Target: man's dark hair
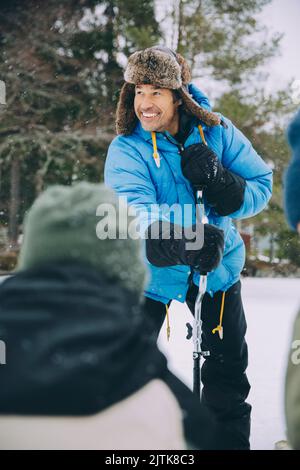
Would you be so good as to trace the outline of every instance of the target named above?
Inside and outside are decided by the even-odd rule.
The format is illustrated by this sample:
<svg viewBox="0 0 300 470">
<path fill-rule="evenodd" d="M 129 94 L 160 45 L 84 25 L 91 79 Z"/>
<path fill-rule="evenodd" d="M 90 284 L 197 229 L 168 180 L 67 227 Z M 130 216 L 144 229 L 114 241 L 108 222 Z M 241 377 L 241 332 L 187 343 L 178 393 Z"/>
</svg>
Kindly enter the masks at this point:
<svg viewBox="0 0 300 470">
<path fill-rule="evenodd" d="M 180 93 L 176 90 L 171 90 L 173 95 L 173 103 L 174 103 L 179 100 L 181 99 L 181 97 Z"/>
</svg>

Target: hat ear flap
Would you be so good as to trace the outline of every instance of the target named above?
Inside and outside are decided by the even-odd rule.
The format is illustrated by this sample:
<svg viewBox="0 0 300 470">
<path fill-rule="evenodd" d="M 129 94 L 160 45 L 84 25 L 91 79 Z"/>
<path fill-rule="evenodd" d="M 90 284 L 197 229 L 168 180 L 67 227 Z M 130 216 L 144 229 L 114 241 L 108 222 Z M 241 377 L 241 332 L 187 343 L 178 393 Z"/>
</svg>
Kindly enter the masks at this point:
<svg viewBox="0 0 300 470">
<path fill-rule="evenodd" d="M 116 130 L 117 134 L 130 135 L 133 131 L 135 127 L 137 122 L 137 118 L 134 109 L 135 85 L 128 83 L 124 83 L 121 89 L 118 103 L 116 113 Z"/>
<path fill-rule="evenodd" d="M 192 80 L 190 69 L 188 64 L 181 54 L 177 53 L 176 54 L 176 58 L 181 68 L 181 74 L 182 82 L 185 86 L 186 85 L 191 82 L 191 78 Z"/>
<path fill-rule="evenodd" d="M 182 100 L 185 111 L 192 115 L 196 116 L 200 120 L 208 126 L 212 127 L 221 124 L 221 120 L 218 115 L 205 109 L 196 102 L 184 87 L 182 89 L 178 90 Z"/>
</svg>

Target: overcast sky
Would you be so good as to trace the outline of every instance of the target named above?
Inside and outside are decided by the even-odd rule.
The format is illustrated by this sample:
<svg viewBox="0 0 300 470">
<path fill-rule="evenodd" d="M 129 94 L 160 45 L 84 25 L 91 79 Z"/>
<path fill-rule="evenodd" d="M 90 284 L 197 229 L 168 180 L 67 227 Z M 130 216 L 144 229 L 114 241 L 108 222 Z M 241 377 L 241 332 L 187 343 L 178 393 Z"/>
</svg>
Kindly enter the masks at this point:
<svg viewBox="0 0 300 470">
<path fill-rule="evenodd" d="M 284 32 L 284 37 L 281 43 L 281 56 L 273 59 L 269 64 L 268 68 L 271 73 L 270 81 L 269 85 L 272 89 L 280 87 L 293 78 L 295 79 L 300 91 L 300 0 L 273 0 L 271 4 L 266 7 L 260 16 L 262 21 L 268 28 L 272 32 Z"/>
</svg>

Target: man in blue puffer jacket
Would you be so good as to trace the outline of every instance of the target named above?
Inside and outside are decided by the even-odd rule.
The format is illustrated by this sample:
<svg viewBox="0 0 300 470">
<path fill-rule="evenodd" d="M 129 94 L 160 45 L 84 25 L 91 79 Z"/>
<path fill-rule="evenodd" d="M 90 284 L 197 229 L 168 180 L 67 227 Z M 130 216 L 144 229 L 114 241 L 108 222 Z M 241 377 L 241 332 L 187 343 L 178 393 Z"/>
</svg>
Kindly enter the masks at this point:
<svg viewBox="0 0 300 470">
<path fill-rule="evenodd" d="M 156 323 L 158 332 L 163 323 L 167 305 L 174 299 L 187 304 L 193 314 L 200 273 L 208 273 L 207 289 L 202 306 L 203 332 L 201 349 L 211 351 L 202 368 L 203 393 L 202 400 L 235 435 L 232 447 L 236 449 L 249 449 L 251 407 L 246 401 L 250 387 L 245 371 L 248 363 L 247 345 L 245 341 L 246 323 L 241 297 L 240 274 L 244 264 L 245 254 L 244 244 L 232 221 L 256 215 L 265 207 L 271 195 L 272 173 L 245 137 L 228 119 L 211 111 L 207 97 L 192 84 L 189 68 L 184 58 L 165 47 L 157 46 L 133 54 L 129 59 L 118 104 L 116 124 L 118 135 L 110 145 L 105 168 L 105 182 L 138 211 L 140 230 L 146 234 L 146 254 L 151 276 L 146 291 L 145 311 Z M 202 232 L 196 216 L 197 196 L 198 189 L 203 189 L 207 221 Z M 203 244 L 197 245 L 201 232 Z"/>
</svg>

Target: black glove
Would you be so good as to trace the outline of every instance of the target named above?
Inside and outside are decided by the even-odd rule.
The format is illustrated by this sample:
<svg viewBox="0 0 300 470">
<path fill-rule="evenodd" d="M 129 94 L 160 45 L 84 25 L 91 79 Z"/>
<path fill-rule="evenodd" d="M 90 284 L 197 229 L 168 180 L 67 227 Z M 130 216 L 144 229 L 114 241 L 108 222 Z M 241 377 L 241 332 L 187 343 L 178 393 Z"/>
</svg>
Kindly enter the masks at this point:
<svg viewBox="0 0 300 470">
<path fill-rule="evenodd" d="M 156 221 L 148 227 L 146 235 L 146 254 L 149 261 L 154 265 L 160 267 L 179 265 L 188 265 L 204 274 L 216 268 L 220 262 L 222 258 L 224 247 L 224 235 L 223 231 L 212 225 L 208 224 L 203 225 L 201 224 L 194 225 L 188 229 L 176 224 L 160 221 Z M 204 228 L 204 242 L 201 249 L 195 249 L 197 241 L 202 240 Z"/>
<path fill-rule="evenodd" d="M 191 145 L 182 151 L 181 167 L 183 175 L 191 182 L 195 189 L 205 189 L 205 196 L 207 201 L 220 215 L 224 216 L 234 212 L 240 208 L 243 203 L 246 184 L 245 180 L 241 177 L 224 168 L 222 164 L 214 152 L 206 144 L 200 143 Z"/>
</svg>

